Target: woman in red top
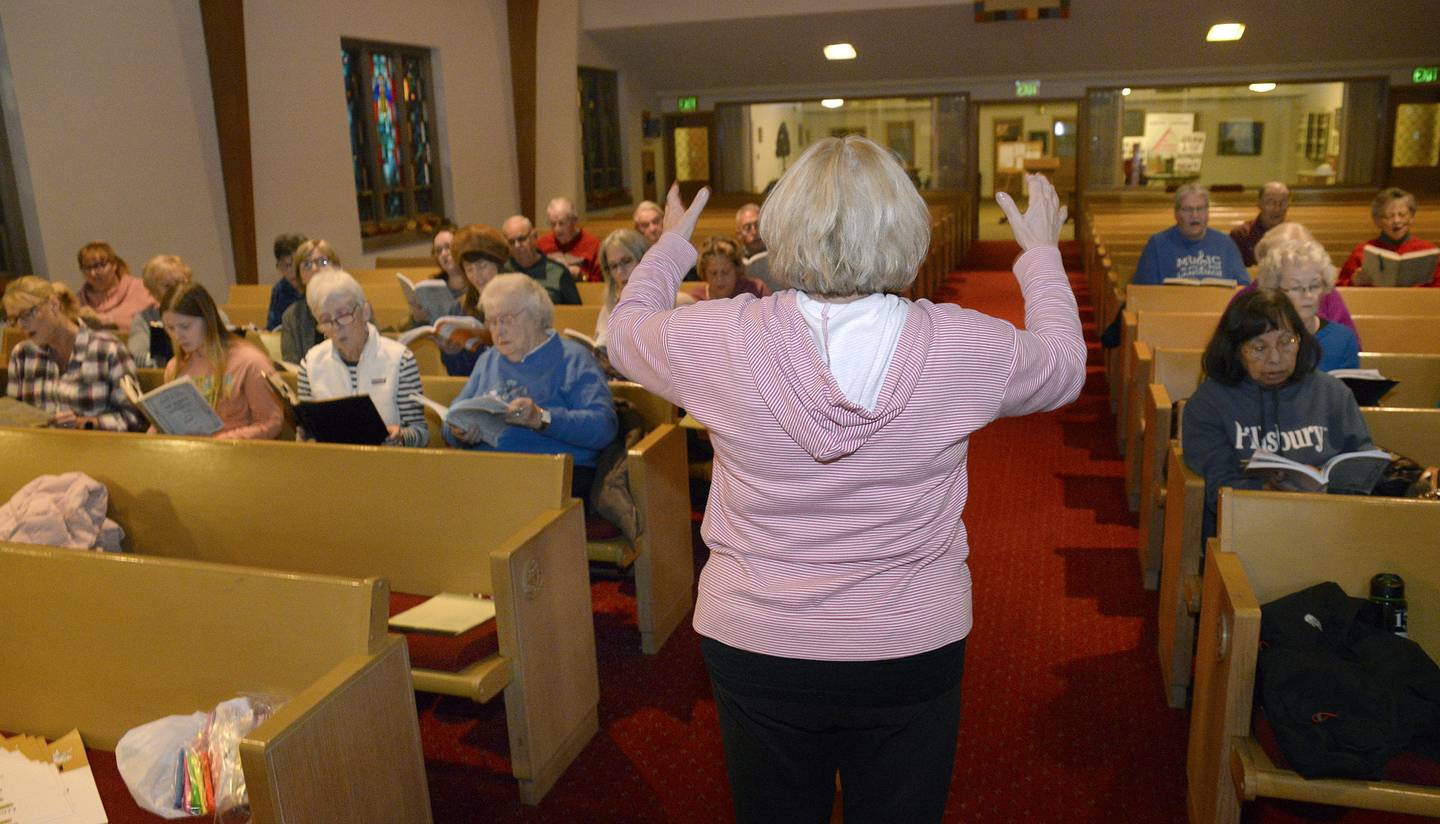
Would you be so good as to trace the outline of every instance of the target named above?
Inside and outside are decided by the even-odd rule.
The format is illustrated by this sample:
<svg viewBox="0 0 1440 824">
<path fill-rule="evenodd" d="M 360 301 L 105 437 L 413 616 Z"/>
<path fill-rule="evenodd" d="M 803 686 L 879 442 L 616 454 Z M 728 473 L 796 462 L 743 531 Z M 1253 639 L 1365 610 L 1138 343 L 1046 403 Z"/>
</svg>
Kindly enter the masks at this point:
<svg viewBox="0 0 1440 824">
<path fill-rule="evenodd" d="M 1380 235 L 1374 239 L 1360 244 L 1354 249 L 1339 273 L 1335 286 L 1375 286 L 1369 274 L 1363 270 L 1365 248 L 1372 245 L 1403 255 L 1437 248 L 1434 243 L 1410 236 L 1410 230 L 1418 205 L 1414 195 L 1395 187 L 1390 187 L 1380 192 L 1372 202 L 1371 214 Z M 1440 255 L 1436 255 L 1432 280 L 1415 285 L 1434 287 L 1440 286 Z"/>
</svg>

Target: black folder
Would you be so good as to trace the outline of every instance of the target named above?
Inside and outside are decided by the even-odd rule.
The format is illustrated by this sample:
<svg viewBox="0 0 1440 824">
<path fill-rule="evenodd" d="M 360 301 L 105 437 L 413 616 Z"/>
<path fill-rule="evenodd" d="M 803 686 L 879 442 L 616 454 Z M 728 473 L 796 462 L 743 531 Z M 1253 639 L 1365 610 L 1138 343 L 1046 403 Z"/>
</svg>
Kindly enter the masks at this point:
<svg viewBox="0 0 1440 824">
<path fill-rule="evenodd" d="M 368 445 L 378 445 L 384 442 L 388 436 L 388 429 L 370 397 L 363 394 L 321 401 L 302 401 L 294 407 L 298 424 L 303 427 L 307 436 L 320 442 Z"/>
</svg>

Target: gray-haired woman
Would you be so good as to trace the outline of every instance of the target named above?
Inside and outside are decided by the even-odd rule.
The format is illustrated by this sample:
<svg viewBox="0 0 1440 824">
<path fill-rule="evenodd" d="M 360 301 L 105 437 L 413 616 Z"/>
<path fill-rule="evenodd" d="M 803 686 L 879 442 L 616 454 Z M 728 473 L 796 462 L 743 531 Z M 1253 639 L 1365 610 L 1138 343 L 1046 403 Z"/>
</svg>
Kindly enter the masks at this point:
<svg viewBox="0 0 1440 824">
<path fill-rule="evenodd" d="M 302 400 L 322 400 L 368 393 L 388 430 L 387 444 L 420 447 L 428 443 L 428 431 L 421 404 L 411 396 L 423 392 L 418 367 L 412 351 L 399 342 L 383 337 L 369 320 L 364 291 L 348 272 L 329 268 L 314 275 L 306 285 L 305 300 L 318 328 L 328 339 L 309 349 L 300 365 L 298 394 Z"/>
</svg>

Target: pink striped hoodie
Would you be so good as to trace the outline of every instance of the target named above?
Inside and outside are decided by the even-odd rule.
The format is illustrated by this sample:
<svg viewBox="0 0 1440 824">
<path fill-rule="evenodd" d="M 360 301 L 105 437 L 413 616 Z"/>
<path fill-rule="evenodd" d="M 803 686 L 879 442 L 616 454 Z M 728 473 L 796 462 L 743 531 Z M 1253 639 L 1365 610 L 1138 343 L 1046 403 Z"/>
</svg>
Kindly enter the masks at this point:
<svg viewBox="0 0 1440 824">
<path fill-rule="evenodd" d="M 711 553 L 701 575 L 693 625 L 699 633 L 740 649 L 776 656 L 824 660 L 882 660 L 925 652 L 966 637 L 972 624 L 967 535 L 961 518 L 967 494 L 968 436 L 998 417 L 1053 410 L 1076 399 L 1084 379 L 1086 353 L 1073 294 L 1054 246 L 1027 251 L 1014 265 L 1025 299 L 1026 330 L 960 306 L 913 302 L 873 411 L 847 401 L 822 360 L 790 291 L 759 299 L 748 296 L 672 308 L 675 291 L 697 255 L 692 245 L 679 235 L 665 234 L 634 271 L 610 320 L 609 357 L 623 373 L 684 408 L 708 428 L 715 451 L 712 488 L 702 532 Z"/>
</svg>

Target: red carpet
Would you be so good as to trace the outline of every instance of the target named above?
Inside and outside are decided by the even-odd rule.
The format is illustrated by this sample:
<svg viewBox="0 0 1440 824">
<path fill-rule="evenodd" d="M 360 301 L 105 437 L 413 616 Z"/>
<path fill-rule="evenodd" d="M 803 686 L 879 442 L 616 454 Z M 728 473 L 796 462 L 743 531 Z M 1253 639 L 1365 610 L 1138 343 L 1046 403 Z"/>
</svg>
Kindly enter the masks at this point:
<svg viewBox="0 0 1440 824">
<path fill-rule="evenodd" d="M 971 446 L 971 496 L 965 518 L 971 533 L 976 622 L 967 651 L 960 743 L 946 822 L 1184 822 L 1186 715 L 1164 704 L 1155 649 L 1155 596 L 1141 589 L 1134 516 L 1126 510 L 1122 475 L 1096 347 L 1091 349 L 1090 377 L 1078 403 L 1056 413 L 998 422 L 978 435 Z M 437 822 L 724 822 L 732 820 L 717 722 L 694 631 L 683 625 L 657 657 L 640 655 L 630 582 L 598 581 L 592 586 L 600 677 L 600 731 L 538 808 L 522 806 L 508 768 L 503 708 L 423 695 L 419 701 L 432 798 Z M 1020 294 L 1008 267 L 1019 250 L 1014 244 L 979 243 L 966 269 L 950 276 L 943 298 L 1021 322 Z M 1095 338 L 1084 293 L 1080 297 L 1088 338 Z M 1076 244 L 1064 244 L 1068 269 L 1075 270 Z M 697 540 L 697 571 L 706 552 Z M 1083 277 L 1071 275 L 1076 290 L 1084 290 Z"/>
</svg>

